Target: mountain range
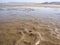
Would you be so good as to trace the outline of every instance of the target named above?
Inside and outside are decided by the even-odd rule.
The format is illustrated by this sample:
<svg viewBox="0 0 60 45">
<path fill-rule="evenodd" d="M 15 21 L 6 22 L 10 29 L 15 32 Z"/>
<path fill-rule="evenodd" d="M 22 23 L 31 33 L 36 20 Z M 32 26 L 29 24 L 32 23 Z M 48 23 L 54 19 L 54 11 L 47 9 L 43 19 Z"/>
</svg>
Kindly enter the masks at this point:
<svg viewBox="0 0 60 45">
<path fill-rule="evenodd" d="M 60 4 L 60 2 L 44 2 L 41 4 Z"/>
</svg>

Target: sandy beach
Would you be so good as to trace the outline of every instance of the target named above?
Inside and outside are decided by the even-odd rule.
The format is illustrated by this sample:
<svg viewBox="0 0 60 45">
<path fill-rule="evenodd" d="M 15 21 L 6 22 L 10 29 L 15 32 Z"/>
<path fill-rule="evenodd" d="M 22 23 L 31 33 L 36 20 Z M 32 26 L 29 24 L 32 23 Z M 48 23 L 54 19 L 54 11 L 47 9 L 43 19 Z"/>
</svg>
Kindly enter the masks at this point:
<svg viewBox="0 0 60 45">
<path fill-rule="evenodd" d="M 38 7 L 50 7 L 55 8 L 53 7 L 60 8 L 60 5 L 54 4 L 0 4 L 0 6 L 27 6 Z"/>
<path fill-rule="evenodd" d="M 44 10 L 45 8 L 42 8 L 39 10 L 37 7 L 37 11 L 36 9 L 24 8 L 19 8 L 21 7 L 17 8 L 21 10 L 12 9 L 14 8 L 14 6 L 11 10 L 11 7 L 6 8 L 4 7 L 0 9 L 2 9 L 4 10 L 0 10 L 0 45 L 60 45 L 60 22 L 59 24 L 60 21 L 58 20 L 57 22 L 59 23 L 54 23 L 52 20 L 51 21 L 49 20 L 47 19 L 50 19 L 50 17 L 47 17 L 50 15 L 45 14 L 47 15 L 44 14 L 43 16 L 45 15 L 45 18 L 43 17 L 44 19 L 48 18 L 46 19 L 49 21 L 45 21 L 47 20 L 38 19 L 41 17 L 42 18 L 41 16 L 39 18 L 39 14 L 40 15 L 43 15 L 39 12 L 40 10 L 43 9 L 43 11 L 40 12 L 43 12 Z M 51 17 L 56 20 L 55 21 L 57 20 L 55 19 L 60 19 L 58 18 L 56 18 L 60 16 L 57 15 L 57 17 L 55 14 Z M 45 10 L 49 10 L 47 9 L 51 10 L 52 9 L 48 8 Z M 36 13 L 35 15 L 35 19 L 34 17 L 34 13 Z M 47 14 L 49 14 L 52 15 L 50 13 L 53 13 L 51 12 Z M 52 6 L 54 7 L 55 6 L 51 5 Z M 59 8 L 60 6 L 60 5 L 58 6 Z M 39 6 L 38 4 L 37 6 Z M 43 6 L 42 4 L 41 6 Z M 45 12 L 47 13 L 47 12 L 49 11 Z M 54 16 L 56 17 L 54 17 L 53 16 Z"/>
</svg>

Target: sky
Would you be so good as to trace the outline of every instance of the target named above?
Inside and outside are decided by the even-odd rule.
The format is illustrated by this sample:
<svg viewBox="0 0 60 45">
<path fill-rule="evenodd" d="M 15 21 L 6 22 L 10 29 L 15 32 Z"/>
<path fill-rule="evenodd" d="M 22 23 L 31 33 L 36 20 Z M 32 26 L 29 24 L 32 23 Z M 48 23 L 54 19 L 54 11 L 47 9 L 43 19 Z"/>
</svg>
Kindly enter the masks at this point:
<svg viewBox="0 0 60 45">
<path fill-rule="evenodd" d="M 0 4 L 2 2 L 34 2 L 38 3 L 45 2 L 50 2 L 55 1 L 59 2 L 60 0 L 0 0 Z"/>
</svg>

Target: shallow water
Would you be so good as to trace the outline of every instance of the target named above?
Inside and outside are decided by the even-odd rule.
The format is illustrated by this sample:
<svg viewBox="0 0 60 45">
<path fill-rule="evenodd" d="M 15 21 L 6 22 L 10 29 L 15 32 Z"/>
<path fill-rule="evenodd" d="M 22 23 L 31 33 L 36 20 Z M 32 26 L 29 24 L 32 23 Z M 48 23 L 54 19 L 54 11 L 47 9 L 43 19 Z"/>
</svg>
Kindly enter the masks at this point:
<svg viewBox="0 0 60 45">
<path fill-rule="evenodd" d="M 20 6 L 14 6 L 16 7 L 12 6 L 14 7 L 9 6 L 5 6 L 1 7 L 0 5 L 0 21 L 5 21 L 10 20 L 8 21 L 13 20 L 17 20 L 15 19 L 19 20 L 18 19 L 24 20 L 33 19 L 42 19 L 46 21 L 53 21 L 58 24 L 60 21 L 60 8 L 55 8 L 43 7 L 32 7 Z"/>
<path fill-rule="evenodd" d="M 11 19 L 20 18 L 21 20 L 21 18 L 25 19 L 28 18 L 28 19 L 32 17 L 33 19 L 33 17 L 36 18 L 51 19 L 56 20 L 56 21 L 60 21 L 60 8 L 52 8 L 40 7 L 27 7 L 22 6 L 18 7 L 0 7 L 0 18 L 1 20 L 5 20 L 8 19 L 6 20 Z"/>
</svg>

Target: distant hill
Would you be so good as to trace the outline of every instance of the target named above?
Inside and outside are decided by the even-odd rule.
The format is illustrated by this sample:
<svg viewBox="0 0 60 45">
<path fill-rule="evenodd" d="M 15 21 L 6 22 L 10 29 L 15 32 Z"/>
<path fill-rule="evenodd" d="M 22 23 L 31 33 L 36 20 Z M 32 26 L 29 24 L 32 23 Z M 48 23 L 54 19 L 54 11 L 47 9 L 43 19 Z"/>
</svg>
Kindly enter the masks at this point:
<svg viewBox="0 0 60 45">
<path fill-rule="evenodd" d="M 41 4 L 60 4 L 60 2 L 44 2 Z"/>
</svg>

